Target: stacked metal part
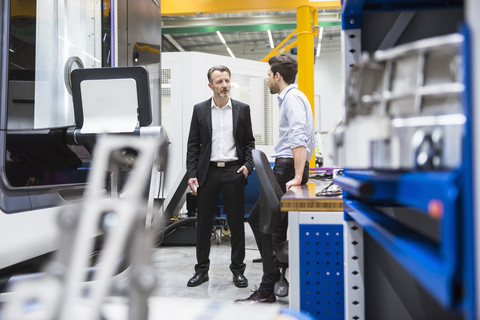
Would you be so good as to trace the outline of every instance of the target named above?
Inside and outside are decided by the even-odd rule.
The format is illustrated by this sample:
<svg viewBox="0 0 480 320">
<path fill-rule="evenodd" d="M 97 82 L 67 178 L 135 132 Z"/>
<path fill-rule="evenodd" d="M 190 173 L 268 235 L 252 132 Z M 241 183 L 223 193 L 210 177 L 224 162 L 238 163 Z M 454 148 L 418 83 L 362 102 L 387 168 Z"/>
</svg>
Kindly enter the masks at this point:
<svg viewBox="0 0 480 320">
<path fill-rule="evenodd" d="M 344 157 L 344 167 L 360 169 L 415 170 L 445 170 L 459 167 L 462 160 L 462 139 L 464 135 L 466 118 L 463 108 L 464 76 L 461 55 L 463 36 L 459 34 L 451 34 L 422 40 L 363 56 L 361 62 L 353 67 L 347 82 L 345 100 L 346 112 L 343 136 L 337 144 L 342 146 L 346 153 L 338 157 Z"/>
</svg>

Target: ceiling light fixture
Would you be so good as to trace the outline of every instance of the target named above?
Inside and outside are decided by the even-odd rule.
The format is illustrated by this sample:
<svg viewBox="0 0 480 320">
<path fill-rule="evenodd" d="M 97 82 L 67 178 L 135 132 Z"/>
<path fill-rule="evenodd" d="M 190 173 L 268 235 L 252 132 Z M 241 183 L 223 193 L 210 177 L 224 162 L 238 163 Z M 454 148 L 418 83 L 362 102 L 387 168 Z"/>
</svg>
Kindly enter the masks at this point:
<svg viewBox="0 0 480 320">
<path fill-rule="evenodd" d="M 220 32 L 220 31 L 217 30 L 216 32 L 218 37 L 219 37 L 222 43 L 226 45 L 226 42 L 224 38 Z"/>
<path fill-rule="evenodd" d="M 324 27 L 322 27 L 324 26 L 320 27 L 318 38 L 318 43 L 317 48 L 316 57 L 319 57 L 321 49 L 321 44 L 323 36 L 324 31 Z"/>
<path fill-rule="evenodd" d="M 317 57 L 319 57 L 321 49 L 321 42 L 319 42 L 317 46 L 316 58 Z"/>
<path fill-rule="evenodd" d="M 216 32 L 218 37 L 220 38 L 221 42 L 225 45 L 226 49 L 231 57 L 234 58 L 235 58 L 235 56 L 227 44 L 224 38 L 220 32 L 220 31 L 217 30 Z"/>
<path fill-rule="evenodd" d="M 232 58 L 236 58 L 232 51 L 231 50 L 227 45 L 226 48 L 228 52 Z"/>
<path fill-rule="evenodd" d="M 269 40 L 270 46 L 273 50 L 274 47 L 274 44 L 272 36 L 271 30 L 268 29 L 267 31 Z"/>
</svg>

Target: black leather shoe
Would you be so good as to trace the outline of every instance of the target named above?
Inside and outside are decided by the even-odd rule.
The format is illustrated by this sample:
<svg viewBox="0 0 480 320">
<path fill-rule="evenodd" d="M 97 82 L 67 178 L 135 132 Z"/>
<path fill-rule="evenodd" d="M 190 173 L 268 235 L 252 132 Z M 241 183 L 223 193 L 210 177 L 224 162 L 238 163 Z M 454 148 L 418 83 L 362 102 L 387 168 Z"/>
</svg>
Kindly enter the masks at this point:
<svg viewBox="0 0 480 320">
<path fill-rule="evenodd" d="M 264 296 L 258 291 L 254 291 L 252 295 L 245 299 L 241 299 L 235 300 L 235 303 L 246 304 L 266 303 L 273 303 L 277 300 L 274 294 L 269 294 L 271 295 Z"/>
<path fill-rule="evenodd" d="M 195 275 L 188 281 L 187 286 L 189 287 L 193 287 L 198 286 L 204 282 L 208 281 L 209 280 L 208 273 L 195 273 Z"/>
<path fill-rule="evenodd" d="M 246 277 L 242 274 L 237 274 L 239 275 L 233 275 L 233 281 L 236 287 L 243 288 L 248 286 L 248 281 Z"/>
</svg>

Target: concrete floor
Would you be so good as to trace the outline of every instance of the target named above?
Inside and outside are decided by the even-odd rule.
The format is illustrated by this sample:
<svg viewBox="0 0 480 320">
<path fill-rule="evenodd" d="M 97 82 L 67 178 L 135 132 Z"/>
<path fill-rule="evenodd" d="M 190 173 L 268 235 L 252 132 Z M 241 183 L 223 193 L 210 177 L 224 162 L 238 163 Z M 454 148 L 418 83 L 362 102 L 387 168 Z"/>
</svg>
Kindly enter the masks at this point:
<svg viewBox="0 0 480 320">
<path fill-rule="evenodd" d="M 194 266 L 196 262 L 195 246 L 164 246 L 154 249 L 153 256 L 153 265 L 158 270 L 159 284 L 154 293 L 154 296 L 167 297 L 199 298 L 220 301 L 228 301 L 232 302 L 236 299 L 247 298 L 260 284 L 262 273 L 262 263 L 252 263 L 253 259 L 261 258 L 250 227 L 247 222 L 245 226 L 246 240 L 246 255 L 245 262 L 247 266 L 244 274 L 247 278 L 250 285 L 246 288 L 238 288 L 233 284 L 231 271 L 229 270 L 231 246 L 229 236 L 218 236 L 221 232 L 216 233 L 218 237 L 212 239 L 210 258 L 211 264 L 209 272 L 209 281 L 197 287 L 187 287 L 187 282 L 194 274 Z M 288 297 L 277 299 L 277 304 L 288 306 Z"/>
<path fill-rule="evenodd" d="M 159 282 L 155 290 L 148 300 L 148 320 L 160 319 L 171 320 L 246 320 L 287 320 L 307 319 L 302 315 L 288 308 L 288 297 L 282 298 L 273 304 L 244 305 L 233 303 L 235 299 L 247 298 L 260 282 L 262 274 L 262 264 L 251 261 L 260 257 L 251 229 L 247 223 L 245 227 L 246 235 L 246 257 L 245 262 L 247 266 L 245 273 L 250 285 L 246 288 L 238 288 L 233 284 L 232 275 L 229 269 L 230 255 L 229 236 L 222 236 L 213 239 L 210 258 L 211 264 L 208 281 L 197 287 L 187 287 L 187 282 L 194 273 L 194 266 L 196 262 L 195 246 L 163 246 L 152 249 L 152 263 L 157 272 Z M 129 320 L 130 310 L 143 310 L 131 306 L 127 297 L 114 295 L 105 298 L 101 311 L 104 319 L 111 320 Z M 12 300 L 16 296 L 10 294 L 0 294 L 0 306 Z M 73 312 L 87 312 L 89 305 L 85 303 L 78 306 Z M 89 317 L 77 316 L 76 319 L 83 319 Z M 4 319 L 17 319 L 17 317 L 7 317 Z M 14 309 L 14 313 L 21 311 Z"/>
</svg>

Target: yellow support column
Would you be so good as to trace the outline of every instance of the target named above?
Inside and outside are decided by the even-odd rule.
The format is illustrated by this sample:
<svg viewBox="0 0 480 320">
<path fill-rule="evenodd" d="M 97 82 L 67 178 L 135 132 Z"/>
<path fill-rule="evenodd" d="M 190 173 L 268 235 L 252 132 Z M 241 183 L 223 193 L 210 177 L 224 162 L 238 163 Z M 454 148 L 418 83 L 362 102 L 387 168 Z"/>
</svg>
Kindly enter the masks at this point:
<svg viewBox="0 0 480 320">
<path fill-rule="evenodd" d="M 315 26 L 318 26 L 318 13 L 317 9 L 307 5 L 297 8 L 297 39 L 298 79 L 298 87 L 307 97 L 310 103 L 312 110 L 312 114 L 314 114 L 314 36 L 316 32 Z M 310 160 L 310 168 L 315 168 L 315 156 L 314 154 Z"/>
</svg>

